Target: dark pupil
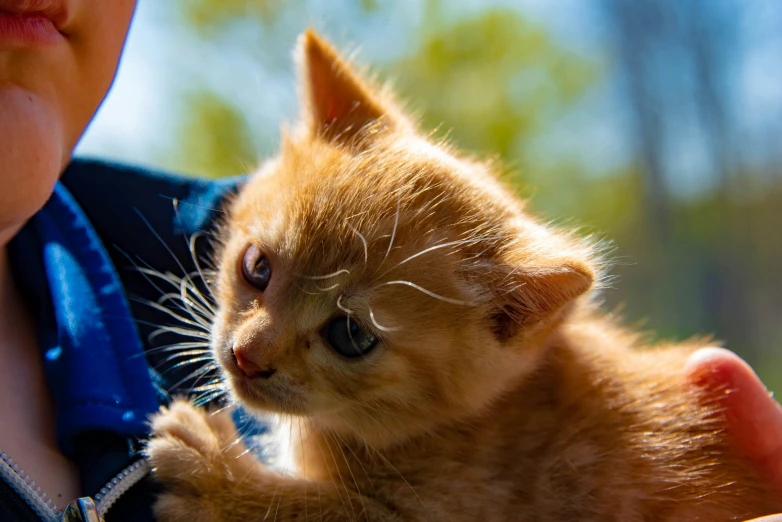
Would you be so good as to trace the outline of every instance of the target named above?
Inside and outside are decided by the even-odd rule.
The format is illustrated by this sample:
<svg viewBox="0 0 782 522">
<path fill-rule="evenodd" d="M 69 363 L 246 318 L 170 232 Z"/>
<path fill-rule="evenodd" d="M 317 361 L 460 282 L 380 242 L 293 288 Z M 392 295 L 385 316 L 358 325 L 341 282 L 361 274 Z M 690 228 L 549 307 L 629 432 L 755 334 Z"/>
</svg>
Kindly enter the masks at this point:
<svg viewBox="0 0 782 522">
<path fill-rule="evenodd" d="M 263 256 L 259 248 L 251 244 L 245 252 L 242 265 L 243 276 L 248 283 L 260 290 L 264 291 L 268 285 L 270 280 L 271 274 L 269 263 L 267 258 Z"/>
<path fill-rule="evenodd" d="M 362 328 L 354 321 L 344 316 L 333 319 L 328 325 L 325 333 L 326 340 L 332 348 L 339 354 L 345 357 L 352 358 L 356 358 L 366 354 L 375 346 L 378 340 L 376 337 Z"/>
</svg>

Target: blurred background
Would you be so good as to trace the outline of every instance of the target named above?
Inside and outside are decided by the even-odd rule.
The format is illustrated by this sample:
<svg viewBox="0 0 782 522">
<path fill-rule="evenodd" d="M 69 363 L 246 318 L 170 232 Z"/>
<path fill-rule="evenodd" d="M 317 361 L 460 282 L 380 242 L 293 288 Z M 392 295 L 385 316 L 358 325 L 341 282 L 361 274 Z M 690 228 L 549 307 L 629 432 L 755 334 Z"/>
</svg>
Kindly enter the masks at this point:
<svg viewBox="0 0 782 522">
<path fill-rule="evenodd" d="M 310 24 L 389 81 L 422 117 L 422 124 L 480 156 L 500 158 L 535 211 L 546 219 L 614 240 L 615 279 L 604 295 L 606 309 L 619 311 L 627 323 L 668 339 L 710 332 L 752 363 L 771 389 L 782 390 L 782 44 L 782 3 L 775 0 L 384 0 L 141 0 L 114 88 L 81 143 L 77 153 L 163 168 L 196 176 L 223 176 L 246 172 L 277 147 L 280 122 L 293 120 L 297 107 L 291 50 L 299 33 Z"/>
</svg>

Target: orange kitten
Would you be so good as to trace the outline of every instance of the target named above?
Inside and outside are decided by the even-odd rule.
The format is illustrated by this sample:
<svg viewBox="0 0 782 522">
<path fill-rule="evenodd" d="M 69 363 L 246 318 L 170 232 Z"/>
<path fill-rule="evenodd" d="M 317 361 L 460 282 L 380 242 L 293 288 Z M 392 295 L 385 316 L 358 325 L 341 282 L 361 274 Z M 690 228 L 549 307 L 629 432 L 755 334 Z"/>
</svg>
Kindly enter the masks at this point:
<svg viewBox="0 0 782 522">
<path fill-rule="evenodd" d="M 600 260 L 589 243 L 537 223 L 485 164 L 472 161 L 418 133 L 388 94 L 362 82 L 341 58 L 312 31 L 301 39 L 303 119 L 284 141 L 281 153 L 248 182 L 231 206 L 219 266 L 212 348 L 234 398 L 249 411 L 279 413 L 298 468 L 285 475 L 269 470 L 237 441 L 235 427 L 226 415 L 209 415 L 181 401 L 156 416 L 149 450 L 158 478 L 167 488 L 155 507 L 161 521 L 361 520 L 394 521 L 696 521 L 740 520 L 782 510 L 782 500 L 765 489 L 763 481 L 734 451 L 716 412 L 709 409 L 678 377 L 686 357 L 697 345 L 643 347 L 638 337 L 610 323 L 588 301 L 601 275 Z"/>
</svg>

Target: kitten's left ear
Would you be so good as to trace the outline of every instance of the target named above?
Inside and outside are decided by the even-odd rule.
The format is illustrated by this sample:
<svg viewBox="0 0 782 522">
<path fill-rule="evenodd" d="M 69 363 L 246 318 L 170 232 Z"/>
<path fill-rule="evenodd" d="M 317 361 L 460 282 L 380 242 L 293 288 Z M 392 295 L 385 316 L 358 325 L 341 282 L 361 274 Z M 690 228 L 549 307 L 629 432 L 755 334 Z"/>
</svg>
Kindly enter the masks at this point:
<svg viewBox="0 0 782 522">
<path fill-rule="evenodd" d="M 355 142 L 357 137 L 368 137 L 377 132 L 398 125 L 399 118 L 394 109 L 382 100 L 380 94 L 375 92 L 353 72 L 349 66 L 327 42 L 322 39 L 312 30 L 307 30 L 300 39 L 298 50 L 301 70 L 303 115 L 304 121 L 313 136 L 319 136 L 331 141 L 346 143 Z"/>
<path fill-rule="evenodd" d="M 540 243 L 537 248 L 509 249 L 496 262 L 489 265 L 489 271 L 482 274 L 482 279 L 490 290 L 492 328 L 498 340 L 504 342 L 514 337 L 522 331 L 550 318 L 569 306 L 580 296 L 588 292 L 598 277 L 596 260 L 589 248 L 570 248 L 565 244 L 558 243 L 552 236 Z"/>
</svg>

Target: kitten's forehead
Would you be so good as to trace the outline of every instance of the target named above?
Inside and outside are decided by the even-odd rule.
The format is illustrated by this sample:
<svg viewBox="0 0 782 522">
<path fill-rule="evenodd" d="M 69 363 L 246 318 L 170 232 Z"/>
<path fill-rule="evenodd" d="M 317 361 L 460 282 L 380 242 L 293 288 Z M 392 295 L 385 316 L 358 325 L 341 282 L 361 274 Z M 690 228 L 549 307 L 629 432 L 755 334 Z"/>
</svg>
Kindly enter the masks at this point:
<svg viewBox="0 0 782 522">
<path fill-rule="evenodd" d="M 360 284 L 377 277 L 386 267 L 431 246 L 497 230 L 510 215 L 518 213 L 520 207 L 508 204 L 496 195 L 498 185 L 488 176 L 485 167 L 458 160 L 440 148 L 416 137 L 400 136 L 377 145 L 359 154 L 313 141 L 286 143 L 278 160 L 264 168 L 264 174 L 251 181 L 239 206 L 241 217 L 250 239 L 273 251 L 288 273 L 307 291 L 321 292 L 324 288 L 342 290 L 351 283 Z M 444 250 L 425 257 L 427 262 L 434 262 L 448 252 Z"/>
</svg>

